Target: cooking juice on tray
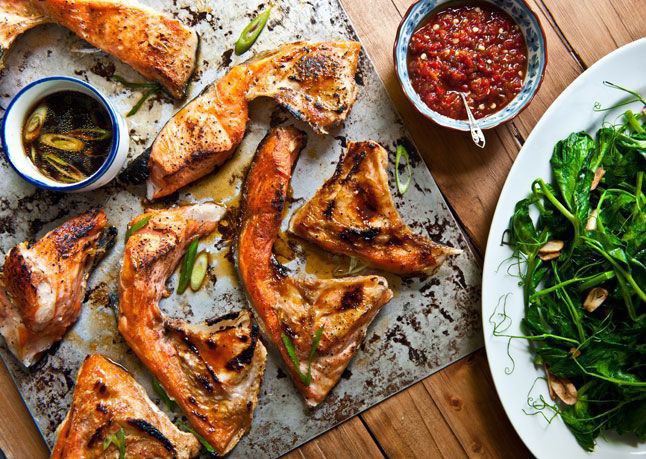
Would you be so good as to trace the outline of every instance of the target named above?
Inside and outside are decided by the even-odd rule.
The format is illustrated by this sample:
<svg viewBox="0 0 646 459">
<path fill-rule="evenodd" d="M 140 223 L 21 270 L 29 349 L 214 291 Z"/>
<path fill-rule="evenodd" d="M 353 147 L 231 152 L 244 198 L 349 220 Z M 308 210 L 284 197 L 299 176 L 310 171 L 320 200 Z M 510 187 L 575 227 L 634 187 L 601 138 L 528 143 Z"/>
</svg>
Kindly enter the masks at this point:
<svg viewBox="0 0 646 459">
<path fill-rule="evenodd" d="M 108 114 L 102 105 L 92 97 L 77 91 L 61 91 L 49 95 L 40 100 L 26 118 L 22 132 L 22 138 L 26 154 L 41 173 L 53 180 L 64 183 L 73 183 L 82 181 L 96 172 L 106 159 L 112 143 L 112 126 Z"/>
<path fill-rule="evenodd" d="M 432 13 L 411 37 L 408 52 L 408 68 L 412 86 L 426 105 L 433 110 L 454 119 L 466 119 L 466 112 L 458 91 L 466 93 L 469 106 L 476 118 L 481 118 L 496 112 L 508 104 L 520 91 L 524 80 L 527 63 L 527 47 L 520 28 L 509 15 L 493 5 L 485 3 L 467 5 L 451 4 Z"/>
</svg>

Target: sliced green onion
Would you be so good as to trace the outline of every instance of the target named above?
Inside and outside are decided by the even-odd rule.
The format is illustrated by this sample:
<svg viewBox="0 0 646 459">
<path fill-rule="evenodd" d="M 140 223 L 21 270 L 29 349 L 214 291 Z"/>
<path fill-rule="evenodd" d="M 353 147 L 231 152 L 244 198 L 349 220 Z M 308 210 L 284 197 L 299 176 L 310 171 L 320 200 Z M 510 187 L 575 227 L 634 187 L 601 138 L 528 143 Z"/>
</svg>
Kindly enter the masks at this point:
<svg viewBox="0 0 646 459">
<path fill-rule="evenodd" d="M 235 54 L 239 55 L 243 54 L 251 48 L 264 28 L 269 18 L 271 10 L 271 6 L 253 19 L 243 30 L 235 44 Z"/>
<path fill-rule="evenodd" d="M 154 89 L 159 87 L 159 84 L 155 82 L 131 82 L 127 80 L 123 77 L 119 75 L 114 75 L 112 78 L 126 87 L 132 89 L 138 89 L 142 88 L 147 89 Z"/>
<path fill-rule="evenodd" d="M 312 378 L 311 373 L 311 365 L 321 340 L 323 332 L 323 326 L 321 326 L 314 334 L 308 358 L 307 373 L 303 374 L 300 369 L 300 363 L 296 353 L 295 347 L 289 336 L 283 332 L 281 335 L 282 341 L 295 368 L 297 374 L 304 386 L 309 386 Z"/>
<path fill-rule="evenodd" d="M 53 169 L 62 176 L 56 179 L 66 183 L 73 183 L 78 182 L 86 178 L 86 175 L 84 174 L 75 167 L 56 155 L 51 153 L 43 155 L 43 158 Z"/>
<path fill-rule="evenodd" d="M 359 259 L 355 257 L 351 257 L 349 265 L 347 271 L 347 275 L 357 274 L 358 273 L 364 270 L 369 266 L 364 263 L 362 263 Z"/>
<path fill-rule="evenodd" d="M 128 117 L 132 116 L 137 113 L 143 104 L 148 98 L 154 94 L 159 92 L 161 90 L 158 88 L 154 89 L 150 89 L 144 92 L 140 99 L 137 102 L 126 115 Z"/>
<path fill-rule="evenodd" d="M 197 256 L 191 273 L 190 282 L 190 286 L 193 291 L 198 291 L 201 287 L 205 279 L 209 263 L 208 253 L 205 251 L 201 251 Z"/>
<path fill-rule="evenodd" d="M 118 75 L 114 75 L 113 77 L 116 81 L 120 83 L 126 87 L 132 89 L 146 89 L 140 98 L 136 103 L 126 115 L 128 117 L 132 116 L 137 113 L 145 101 L 151 96 L 155 94 L 160 92 L 162 88 L 160 84 L 155 82 L 144 82 L 140 83 L 127 81 L 126 79 Z"/>
<path fill-rule="evenodd" d="M 30 158 L 33 164 L 34 163 L 36 166 L 37 158 L 38 154 L 36 148 L 32 145 L 30 149 Z"/>
<path fill-rule="evenodd" d="M 144 214 L 143 216 L 130 226 L 128 228 L 126 232 L 125 239 L 126 241 L 135 233 L 146 226 L 152 216 Z"/>
<path fill-rule="evenodd" d="M 207 452 L 214 455 L 217 455 L 217 451 L 213 447 L 207 440 L 187 424 L 181 421 L 176 422 L 177 427 L 184 431 L 189 432 L 195 436 L 202 445 Z"/>
<path fill-rule="evenodd" d="M 184 257 L 180 272 L 180 276 L 177 288 L 177 294 L 183 294 L 188 286 L 195 261 L 198 246 L 199 242 L 199 237 L 195 236 L 190 244 Z"/>
<path fill-rule="evenodd" d="M 175 410 L 177 404 L 170 398 L 165 390 L 157 379 L 153 377 L 152 382 L 152 386 L 155 393 L 159 396 L 162 401 L 167 407 L 170 410 Z"/>
<path fill-rule="evenodd" d="M 26 123 L 25 128 L 23 134 L 25 141 L 30 142 L 37 138 L 40 133 L 41 129 L 45 122 L 47 115 L 48 111 L 48 107 L 43 104 L 37 107 L 33 112 Z"/>
<path fill-rule="evenodd" d="M 305 376 L 301 373 L 300 368 L 300 363 L 298 358 L 296 354 L 295 348 L 293 343 L 288 335 L 284 333 L 281 333 L 281 337 L 289 357 L 292 362 L 301 381 L 305 384 Z"/>
<path fill-rule="evenodd" d="M 126 445 L 126 441 L 125 432 L 122 426 L 116 433 L 110 435 L 104 439 L 103 446 L 104 451 L 108 449 L 111 444 L 114 444 L 118 448 L 119 452 L 119 459 L 125 459 Z"/>
<path fill-rule="evenodd" d="M 112 131 L 104 129 L 98 128 L 86 128 L 84 129 L 76 129 L 68 132 L 67 134 L 74 137 L 82 140 L 91 141 L 98 141 L 108 139 L 112 135 Z"/>
<path fill-rule="evenodd" d="M 56 149 L 66 151 L 74 152 L 81 151 L 85 147 L 85 143 L 78 139 L 70 136 L 59 134 L 53 134 L 44 134 L 39 137 L 39 142 Z"/>
<path fill-rule="evenodd" d="M 409 155 L 406 149 L 403 145 L 398 145 L 396 150 L 395 173 L 397 187 L 400 194 L 405 194 L 409 187 L 412 179 L 412 170 Z M 405 164 L 406 172 L 408 177 L 405 183 L 400 180 L 399 168 L 401 159 L 402 155 L 405 160 Z"/>
</svg>

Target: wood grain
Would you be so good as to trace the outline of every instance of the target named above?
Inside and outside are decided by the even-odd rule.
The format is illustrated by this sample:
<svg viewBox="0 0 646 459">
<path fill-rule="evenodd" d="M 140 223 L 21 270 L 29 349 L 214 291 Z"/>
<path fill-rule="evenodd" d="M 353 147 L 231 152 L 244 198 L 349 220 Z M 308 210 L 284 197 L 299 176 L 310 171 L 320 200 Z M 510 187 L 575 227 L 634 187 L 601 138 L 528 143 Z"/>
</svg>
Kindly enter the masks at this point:
<svg viewBox="0 0 646 459">
<path fill-rule="evenodd" d="M 9 459 L 34 458 L 43 458 L 48 456 L 48 450 L 24 404 L 4 364 L 0 360 L 0 447 Z"/>
<path fill-rule="evenodd" d="M 359 418 L 355 417 L 338 426 L 334 429 L 320 436 L 298 449 L 282 457 L 289 459 L 298 459 L 302 458 L 323 459 L 372 458 L 383 458 L 384 456 L 377 445 L 371 437 Z"/>
<path fill-rule="evenodd" d="M 418 115 L 404 96 L 392 71 L 392 44 L 401 16 L 413 1 L 409 0 L 371 0 L 367 9 L 365 0 L 342 0 L 360 37 L 365 50 L 370 55 L 389 94 L 445 197 L 479 252 L 483 253 L 495 204 L 509 169 L 523 142 L 549 105 L 580 72 L 617 47 L 646 35 L 646 8 L 644 0 L 527 0 L 545 27 L 549 60 L 543 84 L 530 106 L 511 123 L 487 133 L 487 149 L 481 150 L 474 147 L 467 135 L 438 128 Z M 286 457 L 293 458 L 311 458 L 414 457 L 521 457 L 529 455 L 507 419 L 497 398 L 483 351 L 478 352 L 439 372 L 310 442 Z M 2 418 L 0 445 L 9 458 L 46 458 L 47 451 L 4 366 L 0 366 L 0 411 Z"/>
<path fill-rule="evenodd" d="M 367 411 L 362 416 L 370 430 L 375 433 L 382 448 L 389 457 L 424 458 L 433 457 L 459 458 L 468 456 L 466 452 L 430 395 L 424 382 L 420 382 L 408 389 L 390 398 Z"/>
<path fill-rule="evenodd" d="M 588 67 L 602 57 L 621 46 L 635 40 L 646 36 L 646 3 L 642 0 L 616 0 L 610 1 L 588 0 L 567 1 L 559 0 L 541 0 L 547 8 L 564 37 L 585 66 Z"/>
</svg>

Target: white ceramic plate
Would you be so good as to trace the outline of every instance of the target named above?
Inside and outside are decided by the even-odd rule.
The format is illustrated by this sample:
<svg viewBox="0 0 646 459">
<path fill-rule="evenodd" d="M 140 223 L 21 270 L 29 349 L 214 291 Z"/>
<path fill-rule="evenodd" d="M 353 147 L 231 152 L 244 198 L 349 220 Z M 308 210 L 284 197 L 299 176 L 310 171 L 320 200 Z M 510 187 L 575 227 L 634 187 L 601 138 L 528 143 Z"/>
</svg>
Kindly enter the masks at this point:
<svg viewBox="0 0 646 459">
<path fill-rule="evenodd" d="M 512 340 L 509 350 L 515 366 L 511 372 L 513 364 L 507 353 L 507 338 L 493 337 L 493 327 L 489 320 L 502 297 L 509 293 L 506 310 L 511 319 L 511 325 L 506 334 L 520 334 L 520 321 L 523 316 L 522 292 L 517 279 L 506 272 L 510 263 L 500 264 L 512 254 L 510 248 L 500 244 L 503 233 L 507 227 L 516 202 L 527 196 L 531 182 L 537 177 L 550 178 L 549 162 L 554 144 L 573 132 L 583 130 L 593 134 L 601 123 L 605 114 L 593 111 L 594 101 L 609 106 L 623 99 L 626 94 L 603 85 L 603 81 L 609 81 L 646 95 L 646 38 L 642 38 L 615 51 L 596 63 L 576 79 L 555 101 L 537 124 L 521 150 L 511 170 L 501 193 L 494 216 L 488 240 L 483 273 L 482 311 L 484 336 L 488 360 L 499 397 L 512 424 L 531 452 L 539 458 L 567 457 L 574 458 L 595 456 L 607 458 L 646 456 L 646 444 L 624 438 L 599 439 L 593 454 L 586 453 L 578 444 L 563 422 L 557 417 L 549 425 L 541 415 L 529 416 L 522 409 L 532 411 L 527 403 L 528 393 L 537 377 L 544 376 L 543 370 L 533 366 L 526 340 Z M 538 380 L 532 392 L 534 399 L 541 395 L 550 400 L 544 380 Z M 641 110 L 640 104 L 635 104 L 632 111 Z M 614 119 L 616 113 L 611 113 L 607 119 Z"/>
</svg>

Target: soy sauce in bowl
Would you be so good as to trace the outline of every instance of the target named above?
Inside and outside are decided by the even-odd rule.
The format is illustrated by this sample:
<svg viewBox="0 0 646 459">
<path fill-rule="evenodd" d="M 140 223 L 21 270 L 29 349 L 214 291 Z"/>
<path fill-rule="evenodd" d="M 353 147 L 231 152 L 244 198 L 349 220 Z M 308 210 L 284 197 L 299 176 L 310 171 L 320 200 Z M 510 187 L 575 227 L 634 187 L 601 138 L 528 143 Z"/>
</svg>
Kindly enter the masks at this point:
<svg viewBox="0 0 646 459">
<path fill-rule="evenodd" d="M 65 183 L 77 183 L 92 175 L 101 167 L 109 153 L 113 140 L 112 124 L 109 115 L 105 109 L 96 99 L 77 91 L 59 91 L 51 94 L 39 100 L 25 118 L 22 133 L 23 148 L 31 161 L 42 174 L 58 182 Z"/>
</svg>

